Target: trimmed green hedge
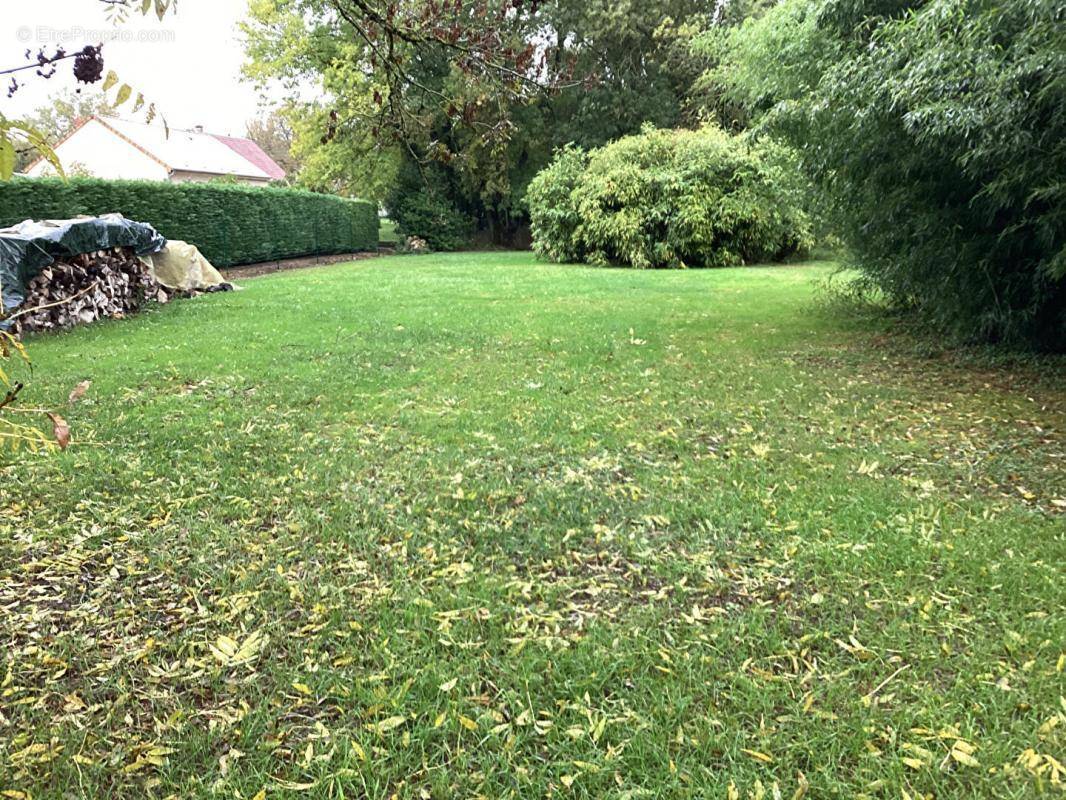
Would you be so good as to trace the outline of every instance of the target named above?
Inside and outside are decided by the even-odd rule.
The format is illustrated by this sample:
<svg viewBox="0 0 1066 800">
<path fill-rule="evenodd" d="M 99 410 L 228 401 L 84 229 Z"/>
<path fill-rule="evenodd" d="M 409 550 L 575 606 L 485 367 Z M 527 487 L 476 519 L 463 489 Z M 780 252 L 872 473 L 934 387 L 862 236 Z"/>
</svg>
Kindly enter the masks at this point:
<svg viewBox="0 0 1066 800">
<path fill-rule="evenodd" d="M 208 183 L 172 183 L 141 181 L 116 181 L 77 178 L 64 182 L 57 178 L 0 181 L 0 226 L 8 226 L 29 219 L 53 219 L 118 212 L 133 220 L 150 223 L 166 237 L 195 244 L 212 263 L 220 267 L 310 255 L 344 253 L 378 248 L 378 217 L 376 207 L 370 202 L 289 189 Z"/>
</svg>

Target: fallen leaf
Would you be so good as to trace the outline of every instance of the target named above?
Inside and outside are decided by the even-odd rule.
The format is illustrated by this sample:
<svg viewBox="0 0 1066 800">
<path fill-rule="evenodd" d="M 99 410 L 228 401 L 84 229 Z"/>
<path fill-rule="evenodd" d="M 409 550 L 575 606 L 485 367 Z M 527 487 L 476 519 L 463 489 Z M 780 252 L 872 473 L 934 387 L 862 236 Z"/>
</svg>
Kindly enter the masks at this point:
<svg viewBox="0 0 1066 800">
<path fill-rule="evenodd" d="M 465 716 L 459 715 L 458 719 L 461 725 L 471 731 L 477 730 L 478 726 L 477 722 Z"/>
<path fill-rule="evenodd" d="M 758 751 L 741 748 L 741 751 L 755 759 L 767 763 L 772 763 L 773 759 L 771 755 Z"/>
<path fill-rule="evenodd" d="M 82 380 L 70 393 L 68 399 L 68 404 L 73 404 L 83 397 L 93 381 L 89 380 Z"/>
<path fill-rule="evenodd" d="M 976 758 L 957 744 L 950 752 L 951 758 L 955 761 L 966 766 L 973 767 L 979 767 L 980 765 Z"/>
<path fill-rule="evenodd" d="M 379 733 L 385 733 L 403 725 L 406 720 L 405 716 L 393 716 L 380 721 L 376 723 L 369 723 L 366 725 L 367 729 L 375 731 Z"/>
<path fill-rule="evenodd" d="M 70 441 L 70 429 L 64 418 L 53 412 L 46 412 L 46 416 L 51 420 L 53 427 L 53 435 L 57 443 L 61 450 L 65 450 L 69 445 Z"/>
</svg>

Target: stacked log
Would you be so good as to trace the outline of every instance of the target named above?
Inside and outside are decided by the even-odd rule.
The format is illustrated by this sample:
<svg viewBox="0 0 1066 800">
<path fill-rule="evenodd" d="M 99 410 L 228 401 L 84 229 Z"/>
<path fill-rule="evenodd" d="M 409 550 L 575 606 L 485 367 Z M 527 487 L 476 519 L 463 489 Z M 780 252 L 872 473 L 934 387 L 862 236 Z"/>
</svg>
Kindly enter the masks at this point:
<svg viewBox="0 0 1066 800">
<path fill-rule="evenodd" d="M 170 296 L 166 289 L 156 282 L 149 268 L 136 257 L 131 249 L 117 247 L 74 256 L 66 260 L 56 261 L 29 281 L 24 302 L 14 315 L 13 324 L 16 332 L 63 329 L 78 324 L 90 323 L 102 318 L 120 318 L 141 308 L 149 302 L 167 302 Z"/>
</svg>

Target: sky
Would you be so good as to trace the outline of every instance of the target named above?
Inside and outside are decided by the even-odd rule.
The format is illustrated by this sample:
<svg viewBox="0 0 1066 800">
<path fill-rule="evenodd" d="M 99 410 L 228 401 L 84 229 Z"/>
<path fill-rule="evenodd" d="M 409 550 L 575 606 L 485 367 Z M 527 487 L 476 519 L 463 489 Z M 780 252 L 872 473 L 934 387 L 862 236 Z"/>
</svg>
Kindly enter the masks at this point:
<svg viewBox="0 0 1066 800">
<path fill-rule="evenodd" d="M 243 135 L 247 121 L 255 117 L 260 109 L 260 97 L 254 86 L 241 80 L 240 69 L 244 56 L 237 24 L 246 14 L 247 0 L 180 0 L 176 10 L 161 21 L 153 14 L 143 18 L 138 12 L 117 28 L 109 23 L 103 4 L 93 0 L 0 0 L 3 4 L 3 23 L 0 27 L 0 69 L 22 64 L 27 47 L 35 53 L 43 44 L 49 53 L 59 44 L 69 51 L 104 40 L 105 64 L 157 106 L 172 128 L 187 129 L 199 124 L 211 133 Z M 71 61 L 62 62 L 56 75 L 48 81 L 37 78 L 32 70 L 20 74 L 25 84 L 12 98 L 0 90 L 0 112 L 13 119 L 47 103 L 48 95 L 62 89 L 75 87 Z"/>
</svg>

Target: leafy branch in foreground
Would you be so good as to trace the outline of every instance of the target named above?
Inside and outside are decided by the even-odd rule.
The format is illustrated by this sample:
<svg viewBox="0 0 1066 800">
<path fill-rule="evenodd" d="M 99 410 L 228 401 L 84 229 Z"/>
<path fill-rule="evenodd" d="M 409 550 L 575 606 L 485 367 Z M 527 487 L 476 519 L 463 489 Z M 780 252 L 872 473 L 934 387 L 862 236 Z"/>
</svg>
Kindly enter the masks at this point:
<svg viewBox="0 0 1066 800">
<path fill-rule="evenodd" d="M 54 411 L 18 408 L 13 405 L 26 384 L 11 376 L 2 363 L 13 360 L 20 362 L 23 368 L 31 370 L 32 364 L 24 345 L 7 330 L 0 331 L 0 446 L 9 445 L 15 450 L 24 445 L 33 450 L 55 448 L 65 449 L 70 439 L 70 430 L 65 420 Z M 134 97 L 134 88 L 122 82 L 113 70 L 104 77 L 103 45 L 86 45 L 79 51 L 69 53 L 63 48 L 58 48 L 49 56 L 42 47 L 35 56 L 27 49 L 25 56 L 27 63 L 0 70 L 0 75 L 12 75 L 8 91 L 9 98 L 22 87 L 15 75 L 35 68 L 37 77 L 47 80 L 56 75 L 59 62 L 74 59 L 73 74 L 78 83 L 93 84 L 103 79 L 103 92 L 118 86 L 113 106 L 121 106 Z M 19 145 L 27 146 L 38 153 L 62 176 L 64 172 L 59 158 L 43 133 L 26 121 L 12 120 L 0 113 L 0 180 L 9 180 L 13 175 L 18 158 Z M 161 20 L 167 12 L 176 10 L 176 0 L 98 0 L 112 11 L 112 21 L 122 22 L 134 7 L 144 16 L 153 10 Z M 16 422 L 11 413 L 44 413 L 52 423 L 54 442 L 36 427 Z M 144 95 L 138 92 L 133 102 L 133 113 L 137 112 L 146 105 Z M 157 114 L 154 104 L 148 104 L 146 115 L 149 124 Z M 11 321 L 9 317 L 0 306 L 0 322 Z M 37 309 L 20 310 L 16 316 L 32 312 Z"/>
<path fill-rule="evenodd" d="M 105 93 L 117 86 L 112 106 L 119 107 L 133 99 L 132 113 L 137 113 L 146 107 L 146 122 L 150 124 L 159 115 L 155 104 L 147 102 L 143 94 L 137 91 L 129 84 L 121 81 L 117 73 L 112 70 L 105 75 L 103 44 L 91 44 L 71 53 L 59 46 L 49 55 L 42 46 L 35 55 L 29 48 L 24 53 L 25 63 L 0 69 L 0 76 L 10 76 L 7 92 L 9 98 L 26 85 L 18 80 L 18 74 L 33 70 L 38 78 L 50 81 L 57 73 L 59 63 L 73 59 L 73 75 L 78 85 L 92 85 L 103 81 L 102 88 Z M 18 145 L 34 150 L 44 158 L 63 176 L 63 170 L 45 137 L 31 125 L 22 121 L 13 121 L 0 114 L 0 180 L 7 180 L 13 175 L 18 158 Z M 133 9 L 145 16 L 153 10 L 161 21 L 168 12 L 176 12 L 176 0 L 99 0 L 108 9 L 112 21 L 117 24 L 125 21 Z M 166 120 L 162 119 L 165 128 L 169 131 Z"/>
<path fill-rule="evenodd" d="M 32 369 L 32 364 L 24 346 L 12 335 L 5 331 L 0 331 L 0 410 L 0 449 L 8 447 L 14 451 L 24 446 L 35 451 L 41 449 L 53 449 L 57 445 L 63 449 L 69 441 L 69 429 L 61 417 L 54 415 L 53 422 L 57 436 L 56 442 L 51 441 L 42 431 L 35 427 L 23 424 L 13 419 L 12 412 L 25 414 L 26 410 L 17 408 L 12 405 L 24 388 L 24 383 L 14 378 L 4 366 L 4 362 L 12 360 L 19 362 L 27 369 Z M 63 438 L 59 439 L 59 434 L 63 434 Z"/>
<path fill-rule="evenodd" d="M 27 146 L 37 152 L 55 168 L 59 174 L 63 176 L 63 168 L 58 158 L 42 132 L 24 121 L 10 120 L 0 114 L 0 180 L 9 180 L 14 172 L 20 144 Z"/>
</svg>

